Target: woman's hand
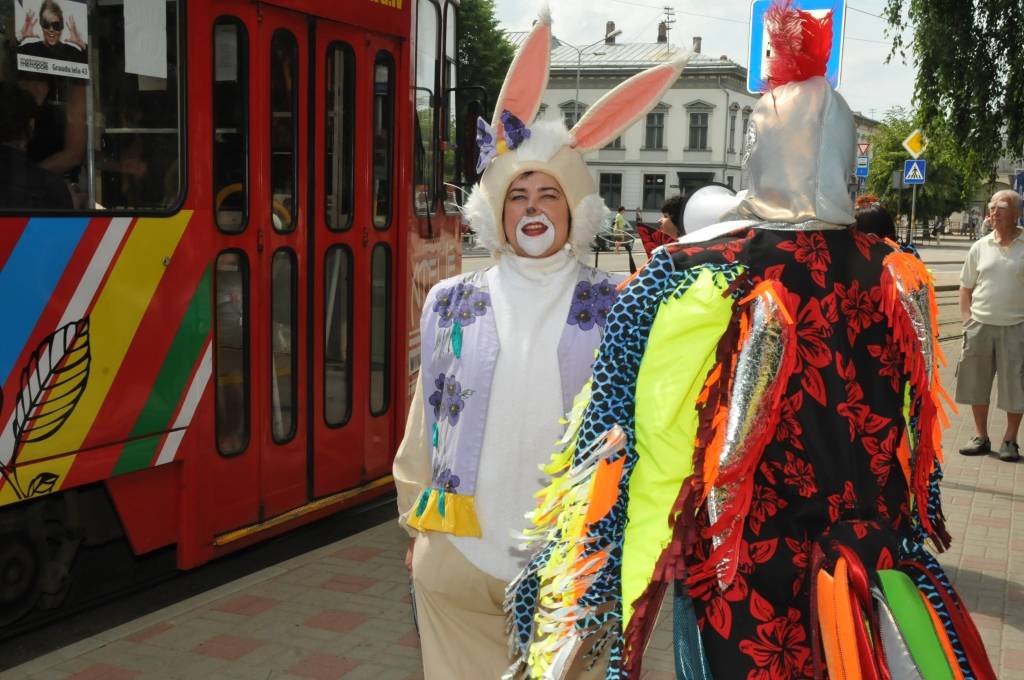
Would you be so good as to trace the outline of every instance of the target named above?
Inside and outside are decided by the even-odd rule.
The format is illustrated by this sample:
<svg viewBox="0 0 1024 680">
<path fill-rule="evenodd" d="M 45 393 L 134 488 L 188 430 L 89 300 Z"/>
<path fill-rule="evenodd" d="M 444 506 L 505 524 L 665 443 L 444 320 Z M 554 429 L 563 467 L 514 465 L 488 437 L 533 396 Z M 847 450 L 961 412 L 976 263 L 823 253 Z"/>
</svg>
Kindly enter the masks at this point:
<svg viewBox="0 0 1024 680">
<path fill-rule="evenodd" d="M 411 578 L 412 575 L 412 570 L 414 547 L 416 539 L 411 537 L 410 540 L 405 557 L 405 565 L 409 574 Z"/>
<path fill-rule="evenodd" d="M 32 10 L 28 10 L 25 15 L 25 19 L 18 37 L 19 43 L 30 37 L 40 37 L 34 30 L 37 22 L 35 14 Z"/>
<path fill-rule="evenodd" d="M 69 36 L 65 42 L 71 43 L 79 48 L 83 51 L 87 51 L 87 43 L 82 40 L 77 30 L 77 26 L 73 17 L 69 15 L 67 24 L 69 32 Z"/>
</svg>

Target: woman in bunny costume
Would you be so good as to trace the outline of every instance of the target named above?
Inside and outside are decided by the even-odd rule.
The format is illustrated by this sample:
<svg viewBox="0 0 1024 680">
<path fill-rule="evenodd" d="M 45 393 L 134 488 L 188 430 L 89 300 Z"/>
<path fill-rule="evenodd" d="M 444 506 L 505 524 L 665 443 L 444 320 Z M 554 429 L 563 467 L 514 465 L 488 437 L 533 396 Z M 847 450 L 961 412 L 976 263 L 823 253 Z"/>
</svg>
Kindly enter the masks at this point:
<svg viewBox="0 0 1024 680">
<path fill-rule="evenodd" d="M 564 429 L 560 421 L 589 375 L 619 279 L 581 263 L 606 211 L 582 155 L 605 145 L 655 105 L 682 70 L 683 61 L 667 63 L 629 79 L 595 104 L 570 132 L 560 121 L 532 123 L 547 85 L 551 33 L 549 12 L 544 11 L 514 60 L 498 98 L 493 122 L 478 121 L 481 179 L 464 208 L 471 225 L 498 261 L 493 267 L 440 281 L 426 296 L 421 321 L 423 363 L 404 438 L 394 464 L 401 524 L 412 537 L 407 563 L 411 566 L 426 678 L 499 678 L 510 663 L 503 604 L 505 587 L 526 561 L 515 537 L 540 485 L 539 466 Z"/>
</svg>

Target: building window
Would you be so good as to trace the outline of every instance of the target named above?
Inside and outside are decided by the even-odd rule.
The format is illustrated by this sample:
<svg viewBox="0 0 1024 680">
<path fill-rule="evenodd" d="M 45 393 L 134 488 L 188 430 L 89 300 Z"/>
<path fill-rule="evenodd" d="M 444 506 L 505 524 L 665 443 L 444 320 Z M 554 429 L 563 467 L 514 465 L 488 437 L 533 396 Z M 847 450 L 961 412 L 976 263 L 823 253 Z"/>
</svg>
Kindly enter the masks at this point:
<svg viewBox="0 0 1024 680">
<path fill-rule="evenodd" d="M 691 112 L 689 115 L 690 121 L 688 150 L 708 150 L 708 143 L 707 145 L 709 112 Z"/>
<path fill-rule="evenodd" d="M 743 110 L 742 121 L 742 128 L 743 140 L 741 144 L 741 147 L 744 152 L 747 150 L 747 139 L 751 113 L 751 109 L 748 108 Z"/>
<path fill-rule="evenodd" d="M 620 135 L 603 147 L 604 149 L 615 150 L 620 150 L 625 149 Z"/>
<path fill-rule="evenodd" d="M 737 117 L 737 109 L 730 110 L 729 135 L 729 140 L 728 149 L 729 153 L 735 153 L 735 140 Z"/>
<path fill-rule="evenodd" d="M 664 149 L 664 113 L 658 112 L 653 112 L 646 115 L 645 140 L 644 149 Z"/>
<path fill-rule="evenodd" d="M 726 178 L 726 184 L 728 188 L 733 189 L 734 189 L 734 176 L 730 175 L 729 174 Z"/>
<path fill-rule="evenodd" d="M 577 112 L 574 108 L 569 108 L 564 110 L 563 111 L 563 121 L 567 129 L 572 129 L 578 121 L 581 116 L 582 118 L 582 111 Z"/>
<path fill-rule="evenodd" d="M 665 200 L 665 175 L 645 175 L 643 181 L 643 210 L 660 210 Z"/>
<path fill-rule="evenodd" d="M 599 192 L 607 207 L 612 210 L 616 210 L 622 203 L 622 174 L 602 173 L 599 176 Z"/>
</svg>

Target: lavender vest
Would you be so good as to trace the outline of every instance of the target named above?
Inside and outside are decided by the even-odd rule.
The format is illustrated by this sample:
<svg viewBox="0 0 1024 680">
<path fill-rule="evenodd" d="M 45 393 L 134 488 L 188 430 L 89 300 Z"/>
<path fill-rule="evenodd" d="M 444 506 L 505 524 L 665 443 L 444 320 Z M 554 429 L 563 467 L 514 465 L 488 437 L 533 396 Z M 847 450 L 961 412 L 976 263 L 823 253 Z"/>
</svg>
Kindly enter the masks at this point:
<svg viewBox="0 0 1024 680">
<path fill-rule="evenodd" d="M 432 446 L 432 490 L 465 496 L 474 495 L 495 363 L 500 348 L 486 277 L 486 269 L 442 280 L 430 290 L 424 305 L 421 321 L 422 365 L 421 374 L 426 423 Z M 590 376 L 596 349 L 600 343 L 607 313 L 616 296 L 615 284 L 623 278 L 585 266 L 580 267 L 569 313 L 558 345 L 563 411 L 568 412 L 576 395 Z"/>
</svg>

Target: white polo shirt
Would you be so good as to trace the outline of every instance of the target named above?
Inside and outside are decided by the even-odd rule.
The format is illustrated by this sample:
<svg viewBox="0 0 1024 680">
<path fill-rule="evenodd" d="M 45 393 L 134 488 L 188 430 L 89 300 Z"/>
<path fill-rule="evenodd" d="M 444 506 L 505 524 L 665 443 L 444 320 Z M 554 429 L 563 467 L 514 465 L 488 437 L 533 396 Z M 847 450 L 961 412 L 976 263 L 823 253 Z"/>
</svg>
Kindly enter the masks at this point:
<svg viewBox="0 0 1024 680">
<path fill-rule="evenodd" d="M 977 240 L 970 249 L 961 271 L 960 282 L 962 287 L 972 289 L 971 317 L 980 323 L 997 326 L 1008 326 L 1024 322 L 1024 229 L 1018 228 L 1016 238 L 1006 246 L 1002 246 L 996 240 L 994 231 Z"/>
</svg>

